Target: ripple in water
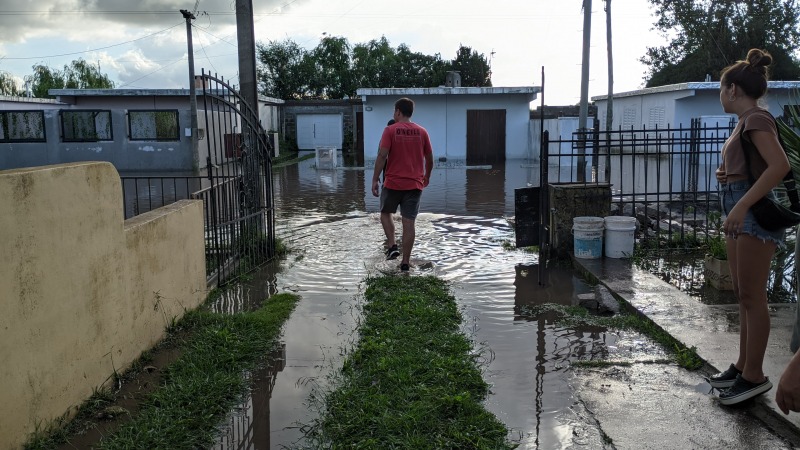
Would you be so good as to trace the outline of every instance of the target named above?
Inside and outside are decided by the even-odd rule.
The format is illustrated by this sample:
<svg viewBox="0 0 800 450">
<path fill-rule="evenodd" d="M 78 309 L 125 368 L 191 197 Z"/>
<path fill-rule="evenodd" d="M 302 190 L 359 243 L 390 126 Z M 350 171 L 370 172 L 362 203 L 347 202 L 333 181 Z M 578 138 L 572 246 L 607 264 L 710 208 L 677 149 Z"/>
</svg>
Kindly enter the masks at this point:
<svg viewBox="0 0 800 450">
<path fill-rule="evenodd" d="M 297 166 L 278 176 L 275 193 L 280 192 L 278 226 L 281 235 L 295 250 L 285 261 L 271 265 L 227 296 L 220 309 L 231 312 L 251 308 L 276 291 L 295 291 L 303 298 L 286 325 L 283 364 L 260 376 L 269 381 L 255 384 L 253 393 L 231 417 L 216 448 L 234 448 L 257 437 L 257 448 L 281 448 L 298 442 L 302 437 L 297 425 L 311 422 L 315 414 L 307 404 L 314 387 L 327 384 L 326 376 L 339 368 L 345 351 L 355 342 L 363 278 L 396 268 L 400 261 L 385 262 L 383 254 L 384 237 L 377 211 L 365 194 L 363 172 L 347 171 L 324 177 Z M 569 429 L 577 420 L 570 408 L 574 400 L 565 376 L 570 360 L 601 357 L 615 341 L 614 336 L 600 331 L 579 331 L 560 327 L 544 318 L 529 321 L 518 313 L 524 306 L 544 303 L 577 304 L 577 295 L 592 289 L 569 272 L 551 270 L 549 287 L 538 286 L 537 254 L 504 249 L 503 242 L 514 243 L 514 231 L 495 205 L 495 215 L 475 214 L 464 208 L 463 214 L 446 214 L 435 208 L 423 209 L 417 220 L 417 238 L 412 257 L 412 274 L 434 274 L 448 280 L 464 314 L 464 331 L 474 340 L 476 347 L 485 349 L 485 377 L 492 387 L 486 406 L 514 431 L 524 447 L 562 448 L 574 439 Z M 440 186 L 438 197 L 452 200 L 465 193 L 453 194 Z M 257 421 L 253 419 L 254 404 L 269 404 Z M 493 199 L 509 197 L 503 191 L 490 194 Z M 479 183 L 469 194 L 482 197 Z M 465 200 L 456 202 L 464 206 L 480 203 Z M 501 175 L 496 172 L 485 176 L 494 180 Z M 398 218 L 396 225 L 399 234 L 402 228 Z M 484 189 L 495 189 L 491 183 Z M 441 176 L 453 177 L 453 172 Z"/>
</svg>

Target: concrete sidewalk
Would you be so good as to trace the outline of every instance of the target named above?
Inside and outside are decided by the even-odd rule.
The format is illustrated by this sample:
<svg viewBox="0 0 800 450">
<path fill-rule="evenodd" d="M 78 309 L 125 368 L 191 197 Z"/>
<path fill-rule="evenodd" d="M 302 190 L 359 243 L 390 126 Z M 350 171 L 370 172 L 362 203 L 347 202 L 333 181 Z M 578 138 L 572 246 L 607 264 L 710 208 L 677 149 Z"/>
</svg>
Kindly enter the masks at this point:
<svg viewBox="0 0 800 450">
<path fill-rule="evenodd" d="M 697 354 L 709 364 L 713 373 L 725 369 L 737 359 L 739 342 L 738 305 L 705 305 L 654 275 L 635 267 L 629 260 L 605 258 L 597 259 L 583 259 L 573 258 L 574 264 L 596 278 L 612 292 L 622 298 L 664 330 L 688 347 L 696 347 Z M 780 411 L 775 401 L 775 394 L 778 382 L 786 365 L 792 356 L 789 346 L 795 314 L 796 304 L 770 304 L 771 331 L 763 369 L 775 387 L 755 401 L 762 406 L 765 414 L 761 417 L 774 425 L 782 426 L 791 425 L 795 432 L 800 432 L 800 413 L 791 413 L 787 416 Z"/>
</svg>

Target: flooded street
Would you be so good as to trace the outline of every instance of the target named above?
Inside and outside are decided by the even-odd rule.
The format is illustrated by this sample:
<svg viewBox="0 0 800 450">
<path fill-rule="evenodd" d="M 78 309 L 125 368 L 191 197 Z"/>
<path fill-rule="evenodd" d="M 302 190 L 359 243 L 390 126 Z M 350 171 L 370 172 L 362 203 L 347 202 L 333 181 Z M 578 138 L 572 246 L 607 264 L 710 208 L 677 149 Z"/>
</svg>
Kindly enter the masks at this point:
<svg viewBox="0 0 800 450">
<path fill-rule="evenodd" d="M 542 302 L 578 306 L 579 296 L 592 293 L 594 289 L 567 269 L 552 269 L 548 287 L 538 286 L 536 254 L 504 247 L 504 243 L 514 244 L 514 231 L 505 218 L 514 215 L 514 188 L 525 187 L 533 169 L 511 160 L 502 167 L 478 169 L 436 167 L 429 188 L 424 191 L 417 226 L 417 239 L 412 258 L 411 275 L 434 274 L 449 281 L 464 316 L 464 331 L 483 352 L 484 374 L 492 389 L 486 407 L 511 429 L 510 439 L 520 443 L 520 449 L 606 448 L 599 421 L 586 405 L 596 410 L 609 409 L 601 394 L 605 388 L 599 370 L 580 369 L 586 376 L 576 380 L 570 361 L 599 359 L 650 360 L 665 357 L 662 351 L 640 335 L 625 332 L 609 333 L 602 329 L 577 330 L 558 325 L 545 315 L 533 317 L 524 311 Z M 222 428 L 217 448 L 281 449 L 302 447 L 302 427 L 316 418 L 313 395 L 326 386 L 328 374 L 338 369 L 344 354 L 357 337 L 362 281 L 369 276 L 397 270 L 398 261 L 384 262 L 383 235 L 379 220 L 378 201 L 366 189 L 372 172 L 361 169 L 315 170 L 313 159 L 277 170 L 274 177 L 279 235 L 295 250 L 286 259 L 263 268 L 249 280 L 229 290 L 214 307 L 219 311 L 250 310 L 275 292 L 292 291 L 303 297 L 286 325 L 278 363 L 253 374 L 253 391 Z M 672 367 L 684 381 L 686 391 L 703 398 L 704 383 L 700 376 Z M 599 391 L 582 401 L 575 392 L 576 386 Z M 761 436 L 746 424 L 736 428 L 747 436 Z M 664 372 L 661 365 L 634 373 Z"/>
</svg>

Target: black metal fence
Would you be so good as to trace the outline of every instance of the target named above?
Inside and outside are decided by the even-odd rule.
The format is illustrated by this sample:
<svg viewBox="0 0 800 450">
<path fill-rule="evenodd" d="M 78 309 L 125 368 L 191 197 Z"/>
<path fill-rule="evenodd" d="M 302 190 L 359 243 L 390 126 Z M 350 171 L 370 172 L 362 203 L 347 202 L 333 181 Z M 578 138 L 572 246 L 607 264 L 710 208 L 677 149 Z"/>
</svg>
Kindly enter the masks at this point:
<svg viewBox="0 0 800 450">
<path fill-rule="evenodd" d="M 198 117 L 205 134 L 199 146 L 200 176 L 121 176 L 126 219 L 182 199 L 202 199 L 204 206 L 206 263 L 208 282 L 222 285 L 275 256 L 275 229 L 273 189 L 271 175 L 271 147 L 265 131 L 259 123 L 258 116 L 232 87 L 220 79 L 202 72 L 203 94 L 198 101 Z"/>
<path fill-rule="evenodd" d="M 549 183 L 610 184 L 612 197 L 612 214 L 637 217 L 642 227 L 639 236 L 645 240 L 658 238 L 650 242 L 657 246 L 666 239 L 686 244 L 705 240 L 716 231 L 714 218 L 720 211 L 717 182 L 715 172 L 720 162 L 722 145 L 735 127 L 733 120 L 723 124 L 705 124 L 699 119 L 694 119 L 688 128 L 684 127 L 625 129 L 602 131 L 595 125 L 594 129 L 576 132 L 568 139 L 553 139 L 546 135 L 542 155 L 542 165 L 548 169 L 541 172 Z"/>
</svg>

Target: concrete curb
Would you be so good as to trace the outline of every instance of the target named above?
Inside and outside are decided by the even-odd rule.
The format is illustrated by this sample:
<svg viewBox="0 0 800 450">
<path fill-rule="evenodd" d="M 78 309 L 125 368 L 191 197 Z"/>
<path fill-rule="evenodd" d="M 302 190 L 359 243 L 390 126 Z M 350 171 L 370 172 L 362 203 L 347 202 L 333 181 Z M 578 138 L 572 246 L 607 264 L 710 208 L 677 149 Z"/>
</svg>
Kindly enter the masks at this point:
<svg viewBox="0 0 800 450">
<path fill-rule="evenodd" d="M 738 357 L 738 305 L 705 305 L 654 275 L 635 267 L 630 260 L 605 258 L 595 259 L 579 259 L 573 257 L 573 265 L 588 276 L 595 278 L 615 295 L 628 303 L 639 313 L 646 317 L 687 347 L 695 347 L 698 355 L 706 362 L 706 367 L 700 370 L 700 376 L 706 376 L 725 368 Z M 795 439 L 800 438 L 800 413 L 791 413 L 787 416 L 780 411 L 775 401 L 775 392 L 784 368 L 792 356 L 789 346 L 795 314 L 796 304 L 770 304 L 771 331 L 763 369 L 775 386 L 770 391 L 751 403 L 751 412 L 772 426 L 795 435 Z"/>
</svg>

